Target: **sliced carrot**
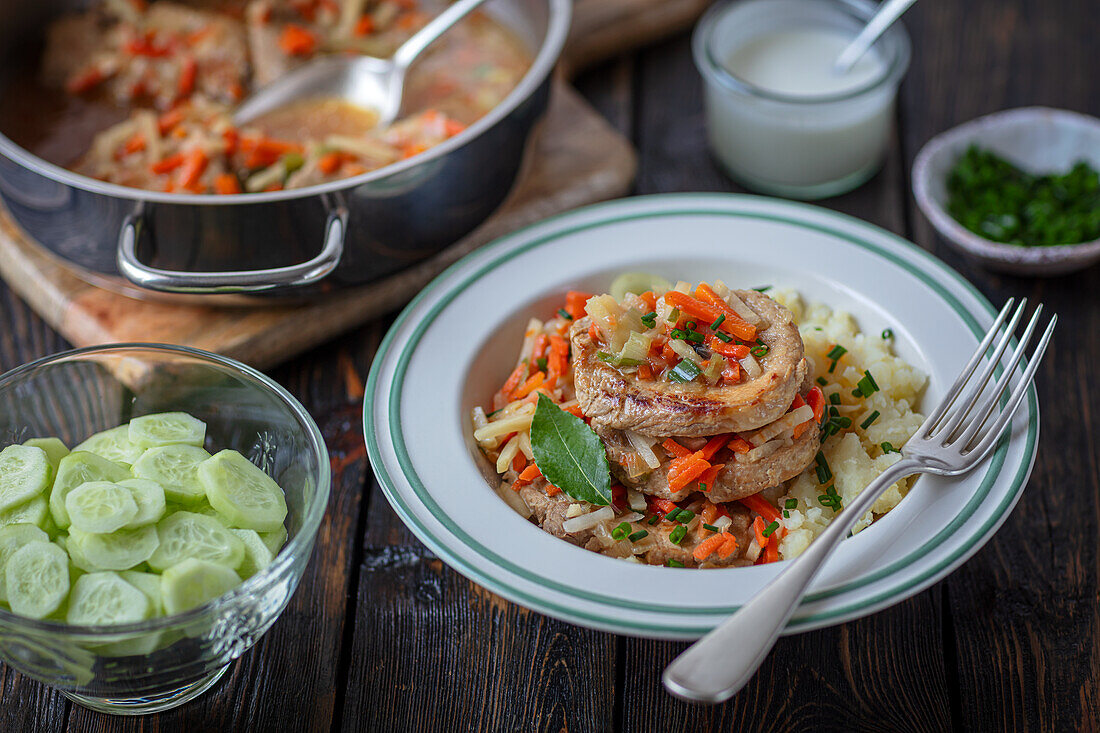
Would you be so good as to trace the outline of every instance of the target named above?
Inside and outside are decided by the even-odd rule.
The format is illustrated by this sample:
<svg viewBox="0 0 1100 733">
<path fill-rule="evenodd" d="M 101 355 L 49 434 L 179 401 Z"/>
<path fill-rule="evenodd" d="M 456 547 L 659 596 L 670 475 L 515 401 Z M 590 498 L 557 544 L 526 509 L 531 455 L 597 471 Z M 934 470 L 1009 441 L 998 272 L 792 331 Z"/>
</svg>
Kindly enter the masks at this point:
<svg viewBox="0 0 1100 733">
<path fill-rule="evenodd" d="M 165 135 L 183 121 L 185 114 L 183 108 L 177 107 L 160 116 L 158 120 L 158 129 L 161 135 Z"/>
<path fill-rule="evenodd" d="M 710 461 L 729 441 L 733 436 L 729 434 L 712 437 L 700 452 L 705 460 Z"/>
<path fill-rule="evenodd" d="M 536 464 L 532 462 L 521 472 L 513 484 L 512 488 L 516 490 L 525 485 L 530 483 L 541 475 L 541 473 Z"/>
<path fill-rule="evenodd" d="M 511 395 L 513 399 L 522 399 L 528 395 L 541 385 L 545 379 L 545 373 L 541 371 L 537 371 L 522 385 L 515 389 Z"/>
<path fill-rule="evenodd" d="M 123 146 L 123 150 L 125 154 L 130 154 L 142 151 L 146 149 L 147 143 L 145 136 L 141 133 L 137 133 L 130 138 Z"/>
<path fill-rule="evenodd" d="M 545 356 L 549 343 L 549 339 L 547 335 L 541 332 L 536 338 L 533 346 L 532 359 L 535 361 Z"/>
<path fill-rule="evenodd" d="M 321 157 L 318 161 L 318 167 L 321 172 L 327 175 L 334 174 L 341 166 L 343 162 L 343 156 L 338 152 L 329 152 Z"/>
<path fill-rule="evenodd" d="M 739 436 L 734 436 L 727 446 L 736 453 L 746 453 L 752 450 L 753 446 L 745 439 Z"/>
<path fill-rule="evenodd" d="M 716 308 L 726 317 L 722 324 L 721 328 L 746 341 L 753 341 L 756 337 L 756 328 L 747 322 L 729 306 L 727 302 L 722 298 L 706 283 L 700 283 L 695 292 L 696 298 Z"/>
<path fill-rule="evenodd" d="M 735 362 L 729 362 L 723 369 L 721 375 L 723 384 L 736 383 L 740 381 L 741 370 L 740 365 Z"/>
<path fill-rule="evenodd" d="M 651 291 L 647 291 L 639 296 L 646 304 L 650 311 L 651 312 L 655 311 L 656 307 L 656 298 L 655 294 Z"/>
<path fill-rule="evenodd" d="M 676 492 L 684 488 L 697 479 L 712 466 L 702 458 L 698 458 L 696 453 L 691 456 L 676 460 L 686 462 L 678 467 L 675 461 L 667 474 L 670 491 Z"/>
<path fill-rule="evenodd" d="M 733 311 L 726 306 L 724 308 L 710 303 L 706 303 L 678 291 L 670 291 L 664 295 L 666 302 L 688 316 L 698 319 L 702 322 L 709 324 L 715 321 L 722 315 L 727 315 L 718 328 L 723 331 L 744 340 L 751 340 L 756 338 L 756 328 L 746 323 Z"/>
<path fill-rule="evenodd" d="M 452 137 L 462 132 L 466 129 L 466 125 L 456 120 L 450 118 L 444 119 L 444 132 L 447 137 Z"/>
<path fill-rule="evenodd" d="M 668 438 L 661 444 L 664 449 L 677 458 L 689 457 L 693 452 L 678 443 L 672 438 Z"/>
<path fill-rule="evenodd" d="M 726 343 L 712 335 L 708 341 L 708 347 L 713 351 L 729 358 L 736 359 L 741 359 L 748 355 L 750 351 L 749 347 L 742 344 Z"/>
<path fill-rule="evenodd" d="M 522 363 L 515 368 L 502 387 L 501 392 L 507 395 L 513 391 L 520 383 L 527 368 L 527 365 Z"/>
<path fill-rule="evenodd" d="M 778 561 L 778 538 L 773 534 L 771 539 L 774 539 L 764 549 L 765 563 L 772 563 Z"/>
<path fill-rule="evenodd" d="M 291 23 L 285 26 L 279 40 L 279 46 L 285 54 L 292 56 L 303 56 L 313 54 L 317 47 L 317 38 L 312 32 L 302 26 Z"/>
<path fill-rule="evenodd" d="M 579 405 L 574 405 L 563 409 L 571 414 L 582 419 L 586 418 Z"/>
<path fill-rule="evenodd" d="M 726 540 L 721 534 L 715 534 L 700 543 L 693 552 L 693 557 L 698 561 L 703 561 L 725 544 Z"/>
<path fill-rule="evenodd" d="M 228 173 L 222 173 L 215 178 L 214 185 L 214 189 L 217 194 L 225 195 L 229 195 L 241 193 L 242 191 L 239 181 L 235 175 Z"/>
<path fill-rule="evenodd" d="M 185 156 L 181 153 L 177 153 L 152 164 L 150 168 L 152 172 L 158 175 L 168 173 L 183 165 L 185 161 Z"/>
<path fill-rule="evenodd" d="M 92 67 L 70 78 L 66 83 L 66 90 L 72 94 L 80 94 L 88 91 L 101 83 L 106 79 L 106 75 L 102 70 L 97 67 Z"/>
<path fill-rule="evenodd" d="M 806 403 L 810 405 L 814 411 L 814 421 L 820 422 L 824 414 L 825 406 L 825 398 L 821 389 L 816 385 L 811 388 L 806 397 Z"/>
<path fill-rule="evenodd" d="M 763 532 L 767 526 L 761 516 L 755 517 L 752 525 L 756 540 L 758 545 L 763 549 L 769 544 L 770 538 L 768 537 L 764 537 Z"/>
<path fill-rule="evenodd" d="M 182 60 L 181 70 L 178 81 L 177 93 L 179 97 L 187 97 L 194 91 L 197 75 L 198 68 L 196 60 L 190 56 L 185 56 Z"/>
<path fill-rule="evenodd" d="M 549 337 L 550 349 L 548 357 L 547 384 L 552 388 L 556 386 L 557 380 L 567 372 L 568 366 L 568 354 L 569 348 L 568 344 L 562 336 L 554 334 Z"/>
<path fill-rule="evenodd" d="M 663 516 L 666 515 L 672 511 L 679 508 L 677 504 L 669 500 L 650 496 L 648 496 L 647 501 L 651 509 L 657 512 Z"/>
<path fill-rule="evenodd" d="M 668 361 L 672 361 L 679 358 L 677 352 L 671 347 L 669 342 L 667 340 L 662 347 L 661 356 Z"/>
<path fill-rule="evenodd" d="M 643 363 L 638 366 L 637 377 L 644 381 L 652 381 L 654 377 L 652 368 L 649 363 Z"/>
<path fill-rule="evenodd" d="M 225 143 L 225 154 L 230 156 L 235 153 L 239 145 L 239 134 L 236 128 L 228 128 L 221 134 Z"/>
<path fill-rule="evenodd" d="M 698 478 L 701 490 L 708 492 L 713 489 L 717 476 L 726 464 L 715 464 L 702 473 Z M 707 486 L 704 490 L 703 485 Z"/>
<path fill-rule="evenodd" d="M 591 294 L 575 291 L 569 291 L 566 295 L 566 302 L 565 309 L 572 317 L 575 320 L 585 317 L 587 315 L 585 307 L 588 300 L 592 297 Z"/>
<path fill-rule="evenodd" d="M 726 559 L 738 549 L 738 543 L 735 536 L 728 532 L 724 532 L 720 535 L 724 542 L 718 550 L 719 559 L 724 560 Z"/>
<path fill-rule="evenodd" d="M 209 164 L 209 158 L 201 149 L 195 148 L 188 153 L 179 171 L 177 183 L 180 187 L 186 188 L 190 188 L 196 185 L 198 180 Z"/>
<path fill-rule="evenodd" d="M 599 342 L 599 332 L 597 328 L 595 323 L 592 323 L 589 328 L 588 331 L 589 336 L 593 342 Z"/>
<path fill-rule="evenodd" d="M 526 468 L 527 462 L 526 456 L 521 452 L 517 452 L 512 461 L 512 469 L 518 472 L 522 472 Z"/>
<path fill-rule="evenodd" d="M 546 491 L 547 496 L 554 496 L 561 492 L 560 488 L 551 484 L 547 484 Z"/>
<path fill-rule="evenodd" d="M 373 19 L 370 15 L 365 14 L 359 18 L 355 26 L 354 31 L 355 35 L 362 37 L 368 35 L 374 31 L 375 27 Z"/>
<path fill-rule="evenodd" d="M 780 520 L 780 515 L 779 511 L 759 494 L 754 494 L 739 500 L 745 507 L 761 516 L 769 522 Z"/>
</svg>

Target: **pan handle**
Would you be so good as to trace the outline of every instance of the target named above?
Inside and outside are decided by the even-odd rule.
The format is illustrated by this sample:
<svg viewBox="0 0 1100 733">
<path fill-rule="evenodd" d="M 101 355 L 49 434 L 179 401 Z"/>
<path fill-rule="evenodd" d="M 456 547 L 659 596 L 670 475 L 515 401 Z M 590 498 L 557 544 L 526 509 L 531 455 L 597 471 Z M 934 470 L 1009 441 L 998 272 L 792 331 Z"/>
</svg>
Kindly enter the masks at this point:
<svg viewBox="0 0 1100 733">
<path fill-rule="evenodd" d="M 322 250 L 316 257 L 300 264 L 270 269 L 220 272 L 192 272 L 158 269 L 142 263 L 137 256 L 137 246 L 145 219 L 141 208 L 126 218 L 120 233 L 117 257 L 117 266 L 122 275 L 139 287 L 163 292 L 201 294 L 261 292 L 278 288 L 298 287 L 316 283 L 330 274 L 338 265 L 342 257 L 348 217 L 347 209 L 341 205 L 330 209 L 325 228 L 325 238 Z"/>
</svg>

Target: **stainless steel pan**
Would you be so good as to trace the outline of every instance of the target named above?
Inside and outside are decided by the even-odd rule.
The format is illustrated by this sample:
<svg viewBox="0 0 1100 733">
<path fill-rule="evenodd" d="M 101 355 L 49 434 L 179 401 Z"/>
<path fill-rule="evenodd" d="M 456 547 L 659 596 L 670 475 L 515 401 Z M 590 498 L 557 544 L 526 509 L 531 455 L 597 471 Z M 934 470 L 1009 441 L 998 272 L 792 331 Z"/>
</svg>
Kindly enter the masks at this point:
<svg viewBox="0 0 1100 733">
<path fill-rule="evenodd" d="M 415 158 L 342 181 L 295 190 L 257 194 L 210 196 L 149 192 L 101 182 L 55 166 L 19 147 L 0 131 L 0 198 L 16 222 L 30 237 L 92 279 L 119 282 L 120 275 L 141 293 L 310 295 L 377 280 L 427 258 L 477 226 L 497 208 L 515 181 L 530 132 L 547 107 L 550 74 L 564 46 L 572 9 L 570 0 L 492 0 L 485 9 L 537 51 L 532 67 L 518 86 L 497 108 L 463 132 Z M 28 49 L 58 13 L 87 4 L 78 0 L 45 0 L 34 3 L 0 3 L 0 105 L 15 73 L 35 73 Z"/>
</svg>

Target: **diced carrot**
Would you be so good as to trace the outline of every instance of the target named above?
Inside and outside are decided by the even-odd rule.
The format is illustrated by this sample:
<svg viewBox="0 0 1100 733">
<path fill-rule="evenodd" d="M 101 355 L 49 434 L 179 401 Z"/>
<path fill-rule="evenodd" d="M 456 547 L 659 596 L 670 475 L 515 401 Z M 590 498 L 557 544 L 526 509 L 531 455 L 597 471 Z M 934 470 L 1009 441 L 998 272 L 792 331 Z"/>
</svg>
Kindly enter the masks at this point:
<svg viewBox="0 0 1100 733">
<path fill-rule="evenodd" d="M 582 411 L 579 405 L 573 405 L 564 410 L 577 417 L 584 419 L 586 417 Z"/>
<path fill-rule="evenodd" d="M 741 370 L 740 365 L 735 362 L 729 362 L 723 369 L 721 374 L 722 382 L 726 384 L 736 383 L 740 381 Z"/>
<path fill-rule="evenodd" d="M 199 148 L 195 148 L 187 154 L 184 162 L 180 168 L 177 182 L 180 187 L 187 188 L 191 188 L 197 183 L 199 178 L 206 169 L 210 160 L 205 153 Z"/>
<path fill-rule="evenodd" d="M 466 129 L 466 125 L 456 120 L 448 118 L 444 122 L 444 132 L 447 137 L 452 137 L 462 132 Z"/>
<path fill-rule="evenodd" d="M 223 195 L 229 195 L 241 193 L 242 191 L 239 181 L 235 175 L 228 173 L 222 173 L 215 178 L 214 185 L 215 193 Z"/>
<path fill-rule="evenodd" d="M 778 546 L 779 542 L 777 537 L 773 534 L 771 538 L 773 540 L 764 549 L 765 563 L 772 563 L 778 561 Z"/>
<path fill-rule="evenodd" d="M 736 453 L 746 453 L 752 450 L 753 446 L 745 439 L 739 436 L 734 436 L 727 446 Z"/>
<path fill-rule="evenodd" d="M 666 515 L 675 509 L 680 508 L 672 501 L 656 497 L 648 496 L 646 498 L 650 508 L 662 516 Z"/>
<path fill-rule="evenodd" d="M 528 378 L 524 384 L 516 388 L 511 395 L 513 399 L 522 399 L 532 392 L 541 385 L 545 379 L 545 373 L 541 371 L 537 371 L 532 376 Z"/>
<path fill-rule="evenodd" d="M 726 464 L 714 464 L 699 476 L 698 480 L 701 489 L 708 492 L 713 489 L 717 476 Z M 703 484 L 706 488 L 702 489 Z"/>
<path fill-rule="evenodd" d="M 666 341 L 662 347 L 661 356 L 668 361 L 673 361 L 679 358 L 677 352 L 671 347 L 670 342 Z"/>
<path fill-rule="evenodd" d="M 178 82 L 177 92 L 179 97 L 187 97 L 194 91 L 198 68 L 196 60 L 190 56 L 185 56 L 180 63 L 182 64 Z"/>
<path fill-rule="evenodd" d="M 723 543 L 718 551 L 719 559 L 723 560 L 727 559 L 730 555 L 738 549 L 738 543 L 735 536 L 728 532 L 723 532 L 721 536 L 723 539 Z"/>
<path fill-rule="evenodd" d="M 780 512 L 759 494 L 755 494 L 739 499 L 740 503 L 750 510 L 765 518 L 768 523 L 780 520 Z"/>
<path fill-rule="evenodd" d="M 708 341 L 708 347 L 713 351 L 729 358 L 736 359 L 741 359 L 748 355 L 750 351 L 749 347 L 742 344 L 726 343 L 712 335 Z"/>
<path fill-rule="evenodd" d="M 699 544 L 695 549 L 692 556 L 698 561 L 703 561 L 722 546 L 726 541 L 722 534 L 714 534 Z"/>
<path fill-rule="evenodd" d="M 712 437 L 707 443 L 701 451 L 702 457 L 706 460 L 710 461 L 729 441 L 733 436 L 729 434 Z"/>
<path fill-rule="evenodd" d="M 554 496 L 561 493 L 561 489 L 558 487 L 551 484 L 547 484 L 546 491 L 547 496 Z"/>
<path fill-rule="evenodd" d="M 652 368 L 649 363 L 643 363 L 638 366 L 637 377 L 644 381 L 651 381 L 654 377 Z"/>
<path fill-rule="evenodd" d="M 183 153 L 177 153 L 154 163 L 150 167 L 151 171 L 156 174 L 163 174 L 168 173 L 183 165 L 185 161 Z"/>
<path fill-rule="evenodd" d="M 288 152 L 302 152 L 302 145 L 269 138 L 246 137 L 240 140 L 241 150 L 248 154 L 245 163 L 246 167 L 253 168 L 263 168 L 272 165 Z"/>
<path fill-rule="evenodd" d="M 525 485 L 530 483 L 541 475 L 541 472 L 533 461 L 525 468 L 520 473 L 516 480 L 513 484 L 512 488 L 516 490 Z"/>
<path fill-rule="evenodd" d="M 679 458 L 690 456 L 692 452 L 678 443 L 672 438 L 668 438 L 662 443 L 662 447 L 671 454 L 676 457 Z"/>
<path fill-rule="evenodd" d="M 97 67 L 92 67 L 70 78 L 66 83 L 66 90 L 72 94 L 80 94 L 90 90 L 104 81 L 107 77 L 102 70 Z"/>
<path fill-rule="evenodd" d="M 161 135 L 165 135 L 183 121 L 185 115 L 184 111 L 181 107 L 177 107 L 160 116 L 158 120 L 158 129 Z"/>
<path fill-rule="evenodd" d="M 588 300 L 592 297 L 591 294 L 575 291 L 569 291 L 566 295 L 566 301 L 565 310 L 576 320 L 584 317 L 587 315 L 585 307 Z"/>
<path fill-rule="evenodd" d="M 536 338 L 533 346 L 532 359 L 536 361 L 545 356 L 549 343 L 549 339 L 547 335 L 541 332 Z"/>
<path fill-rule="evenodd" d="M 592 323 L 589 327 L 588 334 L 592 341 L 598 343 L 600 339 L 600 335 L 595 323 Z"/>
<path fill-rule="evenodd" d="M 809 391 L 806 398 L 806 403 L 810 405 L 814 412 L 814 420 L 819 423 L 824 415 L 825 405 L 825 398 L 821 389 L 815 385 Z"/>
<path fill-rule="evenodd" d="M 748 323 L 728 305 L 726 301 L 722 298 L 706 283 L 700 283 L 695 292 L 696 298 L 716 308 L 726 317 L 720 328 L 746 341 L 753 341 L 756 337 L 756 328 Z"/>
<path fill-rule="evenodd" d="M 227 156 L 231 156 L 237 151 L 239 144 L 239 134 L 236 128 L 228 128 L 223 132 L 222 136 L 225 143 L 225 153 Z"/>
<path fill-rule="evenodd" d="M 522 472 L 525 468 L 527 464 L 526 456 L 521 452 L 517 452 L 512 461 L 512 469 L 518 472 Z"/>
<path fill-rule="evenodd" d="M 651 291 L 647 291 L 639 296 L 646 304 L 650 312 L 655 311 L 656 307 L 656 298 L 655 294 Z"/>
<path fill-rule="evenodd" d="M 302 26 L 291 23 L 285 26 L 279 40 L 279 46 L 285 54 L 292 56 L 300 56 L 311 55 L 317 49 L 317 38 L 312 32 Z"/>
<path fill-rule="evenodd" d="M 742 320 L 727 305 L 724 310 L 720 307 L 709 303 L 705 303 L 679 291 L 670 291 L 663 296 L 668 304 L 678 309 L 684 314 L 709 324 L 716 320 L 722 315 L 727 315 L 718 328 L 723 331 L 744 340 L 755 339 L 756 329 Z"/>
<path fill-rule="evenodd" d="M 329 152 L 321 157 L 318 161 L 318 167 L 322 173 L 329 175 L 334 174 L 341 166 L 343 162 L 343 157 L 341 153 L 337 152 Z"/>
<path fill-rule="evenodd" d="M 764 548 L 768 545 L 770 538 L 764 537 L 763 532 L 767 525 L 765 523 L 761 516 L 755 517 L 752 525 L 756 541 L 761 548 Z"/>
<path fill-rule="evenodd" d="M 284 189 L 283 185 L 279 183 L 273 183 L 262 190 L 265 192 L 273 192 L 280 191 Z"/>
<path fill-rule="evenodd" d="M 502 387 L 501 392 L 507 395 L 513 391 L 520 383 L 527 368 L 527 365 L 522 363 L 515 368 Z"/>
<path fill-rule="evenodd" d="M 670 490 L 676 492 L 686 487 L 712 466 L 696 454 L 674 461 L 668 472 L 668 481 Z"/>
<path fill-rule="evenodd" d="M 137 133 L 130 138 L 123 146 L 123 150 L 125 154 L 130 154 L 142 151 L 146 149 L 147 143 L 145 136 L 141 133 Z"/>
<path fill-rule="evenodd" d="M 365 14 L 360 17 L 355 26 L 354 33 L 358 36 L 366 36 L 373 32 L 375 28 L 373 19 L 369 14 Z"/>
</svg>

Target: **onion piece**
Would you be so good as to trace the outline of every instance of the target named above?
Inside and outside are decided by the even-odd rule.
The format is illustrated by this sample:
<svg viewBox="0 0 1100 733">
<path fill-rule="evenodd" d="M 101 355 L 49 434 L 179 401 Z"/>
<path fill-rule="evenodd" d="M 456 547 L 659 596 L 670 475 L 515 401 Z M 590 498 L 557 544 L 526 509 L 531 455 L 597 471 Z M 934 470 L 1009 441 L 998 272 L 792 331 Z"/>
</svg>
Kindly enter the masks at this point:
<svg viewBox="0 0 1100 733">
<path fill-rule="evenodd" d="M 480 405 L 472 409 L 472 420 L 475 430 L 483 427 L 488 424 L 488 419 L 484 410 Z"/>
<path fill-rule="evenodd" d="M 498 456 L 496 463 L 496 469 L 497 473 L 502 474 L 507 471 L 519 450 L 518 434 L 508 441 Z"/>
<path fill-rule="evenodd" d="M 529 414 L 521 414 L 517 416 L 491 422 L 487 425 L 474 431 L 474 436 L 479 442 L 483 442 L 498 438 L 510 433 L 529 429 L 533 418 L 533 411 Z"/>
<path fill-rule="evenodd" d="M 654 469 L 659 468 L 660 464 L 660 460 L 652 450 L 652 446 L 656 441 L 631 430 L 625 430 L 624 433 L 628 441 L 634 449 L 642 458 L 645 463 L 649 468 Z"/>
<path fill-rule="evenodd" d="M 642 512 L 646 511 L 648 507 L 645 496 L 642 492 L 632 489 L 627 489 L 627 496 L 628 504 L 633 511 Z"/>
<path fill-rule="evenodd" d="M 614 511 L 609 505 L 592 512 L 565 520 L 562 525 L 562 529 L 567 533 L 571 534 L 583 531 L 594 527 L 602 522 L 614 519 Z"/>
<path fill-rule="evenodd" d="M 500 498 L 524 518 L 527 519 L 532 515 L 532 511 L 518 491 L 513 490 L 507 483 L 500 485 L 496 492 Z"/>
<path fill-rule="evenodd" d="M 762 444 L 745 453 L 735 453 L 735 461 L 745 463 L 760 460 L 769 456 L 789 444 L 789 441 L 777 439 Z"/>
<path fill-rule="evenodd" d="M 753 310 L 732 291 L 724 298 L 731 309 L 739 315 L 745 321 L 761 330 L 766 329 L 768 325 L 761 316 Z"/>
<path fill-rule="evenodd" d="M 698 366 L 701 366 L 703 360 L 695 350 L 685 341 L 678 339 L 670 339 L 668 342 L 669 346 L 680 356 L 691 361 Z"/>
<path fill-rule="evenodd" d="M 727 528 L 732 524 L 732 518 L 727 515 L 723 515 L 719 517 L 712 523 L 720 532 L 725 530 Z"/>
<path fill-rule="evenodd" d="M 631 512 L 617 518 L 617 522 L 623 522 L 632 523 L 644 519 L 644 515 L 636 511 L 635 512 Z"/>
<path fill-rule="evenodd" d="M 742 368 L 744 368 L 750 378 L 757 378 L 764 372 L 756 360 L 750 353 L 741 359 L 738 360 Z"/>
<path fill-rule="evenodd" d="M 814 415 L 813 409 L 808 405 L 803 405 L 798 408 L 787 413 L 782 417 L 752 433 L 745 437 L 754 445 L 760 445 L 769 441 L 783 433 L 789 431 L 793 432 L 794 428 L 807 421 L 813 419 Z"/>
</svg>

